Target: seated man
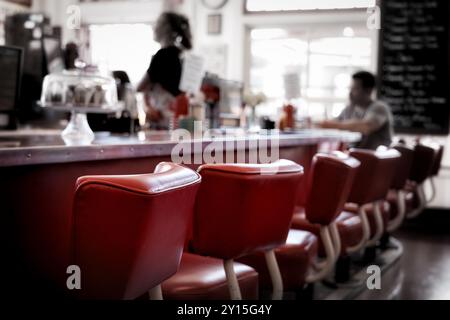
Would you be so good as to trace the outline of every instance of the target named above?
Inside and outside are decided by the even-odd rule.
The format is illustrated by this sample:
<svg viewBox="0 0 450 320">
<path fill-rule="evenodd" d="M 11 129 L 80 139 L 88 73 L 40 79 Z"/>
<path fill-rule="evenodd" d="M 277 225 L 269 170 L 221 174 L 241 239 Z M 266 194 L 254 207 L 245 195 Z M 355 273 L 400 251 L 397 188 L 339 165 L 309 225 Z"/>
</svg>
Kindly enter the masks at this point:
<svg viewBox="0 0 450 320">
<path fill-rule="evenodd" d="M 371 98 L 376 85 L 376 81 L 375 76 L 368 72 L 363 71 L 354 74 L 350 93 L 350 105 L 344 109 L 340 116 L 335 121 L 325 121 L 319 124 L 320 127 L 330 129 L 338 129 L 362 133 L 363 139 L 354 147 L 374 150 L 381 146 L 390 146 L 394 134 L 393 123 L 393 116 L 389 107 L 384 103 L 380 101 L 375 101 Z"/>
</svg>

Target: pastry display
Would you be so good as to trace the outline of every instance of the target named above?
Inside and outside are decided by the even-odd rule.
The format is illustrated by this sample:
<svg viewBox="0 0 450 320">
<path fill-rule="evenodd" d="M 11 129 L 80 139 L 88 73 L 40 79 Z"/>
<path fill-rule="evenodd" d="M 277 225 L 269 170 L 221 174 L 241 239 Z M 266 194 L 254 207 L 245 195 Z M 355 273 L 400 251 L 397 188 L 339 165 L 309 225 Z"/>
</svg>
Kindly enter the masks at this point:
<svg viewBox="0 0 450 320">
<path fill-rule="evenodd" d="M 116 106 L 118 102 L 116 84 L 114 79 L 96 74 L 77 71 L 66 71 L 59 74 L 53 74 L 49 75 L 45 78 L 43 86 L 41 102 L 43 106 L 55 107 L 98 108 L 108 109 Z"/>
</svg>

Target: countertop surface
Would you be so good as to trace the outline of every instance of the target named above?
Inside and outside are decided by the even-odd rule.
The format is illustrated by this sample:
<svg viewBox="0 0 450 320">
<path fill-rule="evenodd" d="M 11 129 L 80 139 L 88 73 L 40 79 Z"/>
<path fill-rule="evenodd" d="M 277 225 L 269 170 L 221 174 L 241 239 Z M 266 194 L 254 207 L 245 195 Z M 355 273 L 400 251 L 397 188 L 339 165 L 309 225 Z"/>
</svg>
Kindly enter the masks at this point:
<svg viewBox="0 0 450 320">
<path fill-rule="evenodd" d="M 242 130 L 215 130 L 206 135 L 186 135 L 181 138 L 173 133 L 162 131 L 141 132 L 133 136 L 125 135 L 115 135 L 107 133 L 98 133 L 93 143 L 89 145 L 72 145 L 65 143 L 61 136 L 61 132 L 56 130 L 25 130 L 0 132 L 0 167 L 85 161 L 120 159 L 146 157 L 169 156 L 175 146 L 181 144 L 190 147 L 198 143 L 202 149 L 213 142 L 223 144 L 225 150 L 232 144 L 236 148 L 255 148 L 262 141 L 266 141 L 270 145 L 277 144 L 281 147 L 292 147 L 304 145 L 311 145 L 329 142 L 339 142 L 352 143 L 361 140 L 361 134 L 341 131 L 308 129 L 287 133 L 280 133 L 276 131 L 269 133 L 249 133 Z"/>
</svg>

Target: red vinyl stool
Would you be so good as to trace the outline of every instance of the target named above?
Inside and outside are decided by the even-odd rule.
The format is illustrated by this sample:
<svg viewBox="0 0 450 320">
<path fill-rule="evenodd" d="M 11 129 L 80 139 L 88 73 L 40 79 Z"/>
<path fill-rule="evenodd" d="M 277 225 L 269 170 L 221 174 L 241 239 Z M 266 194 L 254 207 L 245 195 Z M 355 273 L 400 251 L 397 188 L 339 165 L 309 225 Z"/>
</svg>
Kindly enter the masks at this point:
<svg viewBox="0 0 450 320">
<path fill-rule="evenodd" d="M 149 291 L 152 299 L 162 299 L 160 284 L 165 280 L 175 274 L 179 266 L 189 222 L 192 218 L 196 195 L 201 181 L 200 176 L 192 170 L 170 163 L 161 163 L 155 170 L 154 174 L 129 176 L 96 176 L 80 178 L 77 182 L 73 210 L 73 232 L 72 253 L 73 263 L 80 267 L 82 286 L 78 296 L 83 299 L 122 299 L 126 300 L 135 299 Z"/>
<path fill-rule="evenodd" d="M 285 243 L 287 238 L 297 195 L 293 190 L 298 190 L 303 174 L 303 167 L 285 159 L 269 165 L 203 165 L 199 170 L 202 177 L 202 183 L 197 197 L 194 218 L 192 240 L 190 246 L 190 252 L 201 256 L 221 259 L 225 271 L 230 298 L 234 300 L 242 298 L 241 289 L 234 260 L 246 255 L 261 251 L 265 252 L 265 256 L 268 263 L 274 290 L 273 299 L 281 299 L 283 292 L 282 281 L 275 255 L 273 250 Z M 186 282 L 187 271 L 182 270 L 165 283 L 163 288 L 174 289 Z"/>
<path fill-rule="evenodd" d="M 322 279 L 328 275 L 333 268 L 342 251 L 346 248 L 346 243 L 356 236 L 358 238 L 362 232 L 361 222 L 341 214 L 342 211 L 352 189 L 353 182 L 359 169 L 360 164 L 358 160 L 342 153 L 336 153 L 333 155 L 317 155 L 314 160 L 313 167 L 309 180 L 308 195 L 305 208 L 297 208 L 293 221 L 293 228 L 297 229 L 309 231 L 321 237 L 319 254 L 327 259 L 315 268 L 321 271 L 309 277 L 308 282 L 314 282 Z M 342 222 L 347 228 L 347 234 L 339 234 L 338 226 Z"/>
<path fill-rule="evenodd" d="M 374 247 L 383 236 L 386 229 L 386 223 L 387 217 L 383 218 L 383 208 L 391 186 L 393 182 L 395 173 L 400 160 L 401 155 L 397 150 L 384 148 L 375 151 L 352 149 L 349 154 L 360 161 L 361 165 L 354 182 L 348 201 L 350 203 L 356 205 L 358 215 L 362 222 L 363 230 L 363 236 L 359 244 L 346 249 L 346 254 L 351 254 L 359 251 L 366 246 L 370 247 Z M 339 229 L 342 224 L 338 224 Z"/>
<path fill-rule="evenodd" d="M 349 154 L 360 161 L 361 165 L 356 176 L 345 210 L 338 218 L 337 224 L 342 243 L 342 249 L 341 256 L 336 265 L 335 274 L 335 279 L 336 283 L 347 283 L 350 279 L 351 255 L 365 249 L 364 259 L 367 261 L 373 261 L 376 256 L 376 247 L 379 241 L 381 241 L 385 233 L 387 226 L 389 212 L 384 209 L 387 195 L 394 179 L 394 175 L 401 155 L 398 151 L 391 149 L 381 148 L 376 151 L 362 150 L 352 149 Z"/>
<path fill-rule="evenodd" d="M 295 229 L 291 230 L 286 244 L 276 249 L 276 256 L 282 272 L 284 285 L 287 290 L 298 290 L 303 288 L 305 284 L 315 282 L 325 277 L 333 268 L 337 255 L 336 251 L 340 250 L 337 246 L 339 242 L 332 241 L 338 236 L 334 221 L 337 215 L 341 212 L 351 188 L 353 178 L 359 165 L 358 161 L 340 153 L 335 155 L 329 155 L 319 154 L 314 157 L 307 185 L 306 206 L 302 213 L 297 212 L 293 218 L 293 225 Z M 260 285 L 265 288 L 270 288 L 267 266 L 263 262 L 262 254 L 254 254 L 238 260 L 253 267 L 261 274 Z M 317 237 L 321 239 L 321 247 L 324 252 L 325 260 L 318 262 L 316 257 L 318 244 Z"/>
<path fill-rule="evenodd" d="M 414 154 L 413 150 L 404 145 L 396 145 L 391 148 L 399 152 L 400 156 L 396 164 L 392 163 L 395 167 L 394 173 L 389 191 L 385 201 L 379 203 L 379 211 L 382 217 L 383 223 L 383 236 L 386 236 L 399 228 L 402 224 L 406 215 L 406 200 L 408 193 L 405 189 L 411 172 Z M 366 213 L 368 217 L 371 233 L 370 237 L 374 237 L 377 229 L 380 230 L 377 226 L 377 220 L 375 216 L 374 206 L 366 206 Z M 382 152 L 388 149 L 385 147 L 380 147 L 377 152 Z M 390 177 L 384 174 L 384 179 L 390 179 Z M 392 169 L 388 172 L 392 172 Z"/>
</svg>

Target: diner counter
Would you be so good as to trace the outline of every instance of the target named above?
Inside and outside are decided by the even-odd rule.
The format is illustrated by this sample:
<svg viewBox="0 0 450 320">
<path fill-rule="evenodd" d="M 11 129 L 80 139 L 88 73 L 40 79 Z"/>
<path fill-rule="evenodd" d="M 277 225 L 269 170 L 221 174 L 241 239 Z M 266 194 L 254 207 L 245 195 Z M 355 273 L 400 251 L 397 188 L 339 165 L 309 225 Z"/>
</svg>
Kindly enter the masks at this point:
<svg viewBox="0 0 450 320">
<path fill-rule="evenodd" d="M 141 132 L 134 136 L 124 136 L 102 133 L 96 135 L 96 140 L 89 146 L 72 146 L 66 145 L 61 136 L 59 131 L 51 130 L 23 130 L 21 131 L 0 132 L 0 167 L 20 166 L 107 160 L 112 160 L 155 157 L 165 157 L 170 156 L 174 147 L 179 144 L 179 140 L 168 132 Z M 341 131 L 312 129 L 308 130 L 300 130 L 292 133 L 250 134 L 240 130 L 229 131 L 225 132 L 218 130 L 207 136 L 194 137 L 182 141 L 186 144 L 202 143 L 202 149 L 212 142 L 223 142 L 225 150 L 229 147 L 231 141 L 235 148 L 241 148 L 250 149 L 261 141 L 266 140 L 269 144 L 275 141 L 282 148 L 333 143 L 341 143 L 350 144 L 360 140 L 361 134 Z"/>
<path fill-rule="evenodd" d="M 71 259 L 70 251 L 73 222 L 72 210 L 74 193 L 77 179 L 82 176 L 101 175 L 130 175 L 151 173 L 159 163 L 173 161 L 172 152 L 178 143 L 168 132 L 146 132 L 133 137 L 99 134 L 93 144 L 88 146 L 66 146 L 58 131 L 34 131 L 0 132 L 0 193 L 2 197 L 2 233 L 6 240 L 1 247 L 7 261 L 14 261 L 11 265 L 11 272 L 18 275 L 14 279 L 23 279 L 22 284 L 16 287 L 26 291 L 30 283 L 51 280 L 52 285 L 64 291 L 67 275 L 66 271 Z M 240 156 L 245 155 L 245 162 L 259 161 L 250 156 L 260 156 L 270 150 L 270 160 L 274 160 L 272 152 L 279 144 L 279 153 L 275 157 L 291 160 L 303 166 L 306 175 L 317 152 L 329 152 L 340 149 L 348 144 L 359 140 L 361 135 L 346 132 L 323 130 L 305 130 L 287 134 L 246 134 L 242 131 L 235 131 L 226 137 L 217 132 L 211 137 L 184 140 L 182 144 L 183 154 L 195 159 L 191 163 L 183 161 L 189 168 L 196 169 L 210 158 L 206 158 L 214 140 L 214 154 L 221 156 L 229 162 L 228 155 Z M 302 203 L 305 193 L 301 192 L 298 203 Z M 301 189 L 302 191 L 308 179 L 303 179 Z M 242 162 L 241 158 L 236 157 L 233 161 Z M 203 155 L 202 159 L 197 159 L 197 155 Z"/>
</svg>

